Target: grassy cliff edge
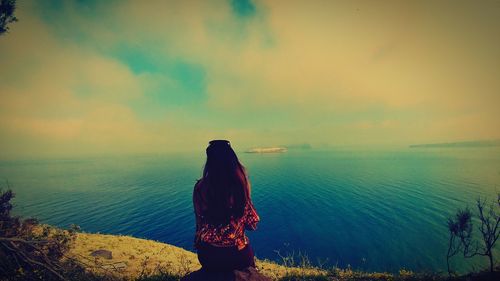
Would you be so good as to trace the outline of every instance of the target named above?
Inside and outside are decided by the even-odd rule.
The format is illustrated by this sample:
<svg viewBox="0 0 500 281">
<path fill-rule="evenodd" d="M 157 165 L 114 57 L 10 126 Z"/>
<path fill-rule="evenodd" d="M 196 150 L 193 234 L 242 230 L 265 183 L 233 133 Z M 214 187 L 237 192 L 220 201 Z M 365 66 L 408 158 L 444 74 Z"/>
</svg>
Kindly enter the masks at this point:
<svg viewBox="0 0 500 281">
<path fill-rule="evenodd" d="M 67 256 L 75 259 L 86 265 L 97 273 L 106 273 L 129 280 L 176 280 L 188 273 L 201 268 L 195 253 L 191 252 L 179 247 L 160 242 L 128 236 L 117 235 L 84 233 L 77 232 Z M 290 266 L 281 265 L 267 260 L 257 260 L 257 267 L 260 272 L 274 280 L 309 280 L 313 281 L 328 280 L 395 280 L 499 280 L 498 270 L 492 274 L 488 272 L 471 273 L 467 275 L 450 278 L 442 274 L 436 273 L 416 273 L 402 269 L 396 274 L 381 272 L 365 272 L 339 268 L 323 269 L 314 267 L 309 263 L 297 262 Z M 112 252 L 112 258 L 98 257 L 90 255 L 97 250 L 107 250 Z"/>
<path fill-rule="evenodd" d="M 84 263 L 97 270 L 107 270 L 112 273 L 120 276 L 132 278 L 138 278 L 142 275 L 154 275 L 166 271 L 175 275 L 181 276 L 189 272 L 197 270 L 201 268 L 195 253 L 191 252 L 179 247 L 155 241 L 137 238 L 129 236 L 102 234 L 82 233 L 78 232 L 67 255 Z M 276 280 L 292 275 L 326 275 L 327 271 L 314 268 L 298 267 L 288 267 L 269 261 L 257 260 L 257 266 L 260 272 Z M 97 250 L 107 250 L 112 252 L 112 259 L 108 259 L 103 257 L 95 257 L 90 254 Z"/>
</svg>

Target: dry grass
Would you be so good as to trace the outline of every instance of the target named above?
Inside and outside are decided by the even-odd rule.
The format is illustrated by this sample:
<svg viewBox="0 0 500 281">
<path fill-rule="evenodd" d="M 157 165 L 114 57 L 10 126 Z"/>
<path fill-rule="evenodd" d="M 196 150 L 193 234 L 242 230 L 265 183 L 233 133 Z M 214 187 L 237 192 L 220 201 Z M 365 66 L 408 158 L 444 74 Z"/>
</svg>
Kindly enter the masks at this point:
<svg viewBox="0 0 500 281">
<path fill-rule="evenodd" d="M 127 236 L 83 233 L 76 233 L 69 251 L 65 256 L 77 260 L 93 273 L 97 273 L 98 278 L 89 279 L 85 276 L 77 280 L 107 280 L 111 281 L 134 280 L 176 280 L 188 273 L 197 270 L 201 267 L 194 253 L 178 247 L 159 242 Z M 295 256 L 282 256 L 278 254 L 281 259 L 280 264 L 266 260 L 257 260 L 257 267 L 260 272 L 274 280 L 285 281 L 352 281 L 369 280 L 392 281 L 413 281 L 436 280 L 443 281 L 448 279 L 446 277 L 436 273 L 418 274 L 403 269 L 397 274 L 378 272 L 373 273 L 337 268 L 322 269 L 314 267 L 306 256 L 299 255 Z M 482 272 L 455 277 L 449 280 L 499 280 L 498 267 L 496 273 Z M 93 251 L 101 249 L 112 251 L 112 260 L 90 256 Z M 126 266 L 123 268 L 112 268 L 117 264 Z"/>
<path fill-rule="evenodd" d="M 127 236 L 83 233 L 77 233 L 76 238 L 73 243 L 68 254 L 69 256 L 89 265 L 96 270 L 102 270 L 103 266 L 115 275 L 130 279 L 167 272 L 181 276 L 189 272 L 197 270 L 201 268 L 195 253 L 186 250 L 182 248 L 159 242 Z M 274 262 L 257 260 L 257 268 L 265 275 L 277 280 L 288 275 L 324 275 L 328 272 L 307 266 L 293 267 L 280 265 Z M 111 251 L 113 258 L 110 260 L 98 257 L 96 258 L 90 255 L 93 251 L 103 249 Z M 122 269 L 118 268 L 116 269 L 111 265 L 120 265 L 120 263 L 125 264 L 126 268 Z"/>
<path fill-rule="evenodd" d="M 83 233 L 78 233 L 68 255 L 73 257 L 85 263 L 98 267 L 103 267 L 108 268 L 116 274 L 131 278 L 136 278 L 142 275 L 148 275 L 157 273 L 161 270 L 166 270 L 181 275 L 199 269 L 200 265 L 197 259 L 196 254 L 171 245 L 154 241 L 127 236 Z M 98 257 L 94 257 L 90 255 L 93 251 L 103 249 L 111 251 L 113 258 L 110 260 Z M 125 264 L 126 268 L 120 269 L 120 263 Z M 114 269 L 113 265 L 117 265 L 118 269 Z"/>
</svg>

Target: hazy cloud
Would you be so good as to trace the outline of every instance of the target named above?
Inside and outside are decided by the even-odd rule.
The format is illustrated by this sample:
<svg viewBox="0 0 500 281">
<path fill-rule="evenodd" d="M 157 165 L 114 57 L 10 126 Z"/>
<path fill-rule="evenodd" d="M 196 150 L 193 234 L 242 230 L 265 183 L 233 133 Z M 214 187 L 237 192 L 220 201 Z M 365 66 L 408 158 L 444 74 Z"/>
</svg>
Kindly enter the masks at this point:
<svg viewBox="0 0 500 281">
<path fill-rule="evenodd" d="M 23 1 L 18 8 L 19 22 L 13 24 L 10 33 L 0 38 L 0 60 L 3 66 L 0 75 L 0 149 L 5 156 L 63 155 L 138 152 L 156 152 L 201 149 L 210 138 L 228 138 L 241 147 L 299 142 L 341 144 L 402 144 L 490 138 L 500 138 L 500 127 L 496 124 L 500 117 L 500 63 L 500 4 L 494 1 L 471 4 L 467 1 L 391 1 L 375 3 L 371 1 L 286 1 L 223 1 L 116 1 Z"/>
</svg>

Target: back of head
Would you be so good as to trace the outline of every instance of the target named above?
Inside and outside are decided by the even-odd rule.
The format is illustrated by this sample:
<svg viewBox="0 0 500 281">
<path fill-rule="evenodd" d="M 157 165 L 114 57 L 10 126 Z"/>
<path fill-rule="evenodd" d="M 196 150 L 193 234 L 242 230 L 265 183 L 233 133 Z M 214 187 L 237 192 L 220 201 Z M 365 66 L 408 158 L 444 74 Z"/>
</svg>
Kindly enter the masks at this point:
<svg viewBox="0 0 500 281">
<path fill-rule="evenodd" d="M 212 140 L 206 150 L 207 158 L 203 174 L 203 181 L 206 186 L 207 202 L 208 207 L 205 216 L 210 223 L 215 224 L 223 224 L 229 222 L 231 217 L 241 217 L 249 197 L 248 182 L 244 168 L 239 161 L 234 151 L 231 147 L 229 141 L 223 140 Z"/>
</svg>

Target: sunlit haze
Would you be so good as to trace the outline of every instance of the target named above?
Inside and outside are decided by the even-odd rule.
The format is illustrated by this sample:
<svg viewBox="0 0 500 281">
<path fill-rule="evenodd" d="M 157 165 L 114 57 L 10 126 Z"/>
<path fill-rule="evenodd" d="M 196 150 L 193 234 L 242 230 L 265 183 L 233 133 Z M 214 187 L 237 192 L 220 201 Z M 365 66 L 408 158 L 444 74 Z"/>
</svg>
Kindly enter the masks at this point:
<svg viewBox="0 0 500 281">
<path fill-rule="evenodd" d="M 229 139 L 237 149 L 262 146 L 309 144 L 313 147 L 376 146 L 407 146 L 411 144 L 500 139 L 500 1 L 224 1 L 19 1 L 16 13 L 19 21 L 11 24 L 9 32 L 0 36 L 0 158 L 94 155 L 132 153 L 156 153 L 203 150 L 210 139 Z"/>
</svg>

